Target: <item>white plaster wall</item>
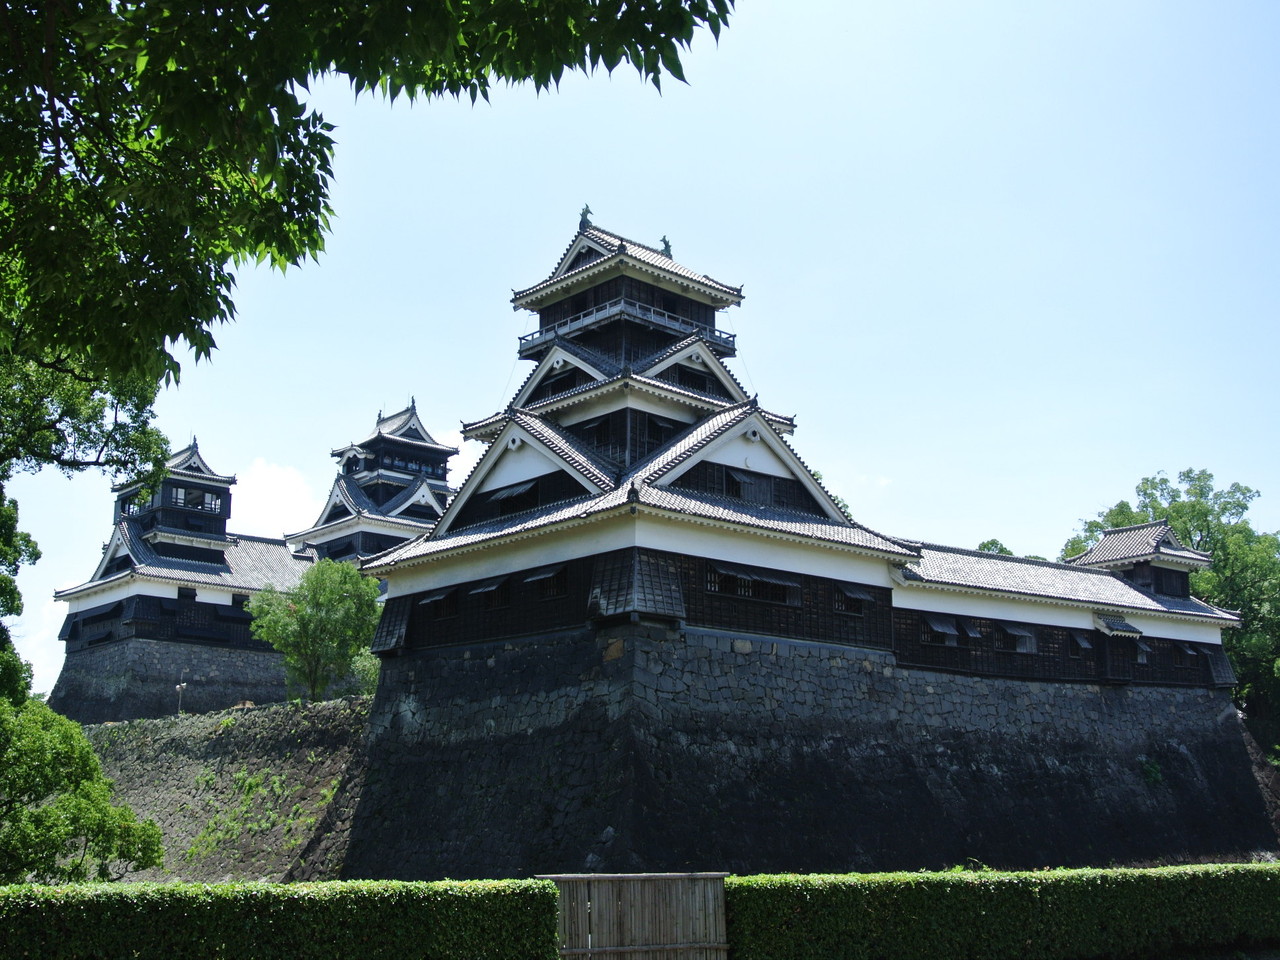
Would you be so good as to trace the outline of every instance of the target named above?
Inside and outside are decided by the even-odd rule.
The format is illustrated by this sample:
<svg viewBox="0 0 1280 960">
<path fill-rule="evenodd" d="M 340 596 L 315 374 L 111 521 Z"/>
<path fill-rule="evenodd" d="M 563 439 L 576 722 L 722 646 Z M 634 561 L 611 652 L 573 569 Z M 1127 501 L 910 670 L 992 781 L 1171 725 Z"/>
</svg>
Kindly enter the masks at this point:
<svg viewBox="0 0 1280 960">
<path fill-rule="evenodd" d="M 148 596 L 162 598 L 178 598 L 178 585 L 129 578 L 121 582 L 97 590 L 89 591 L 66 600 L 69 613 L 113 603 L 131 596 Z"/>
<path fill-rule="evenodd" d="M 744 536 L 741 532 L 638 514 L 623 513 L 569 530 L 559 530 L 494 549 L 479 550 L 387 575 L 389 598 L 457 583 L 516 572 L 539 566 L 635 546 L 892 588 L 887 562 L 806 543 L 796 543 L 765 537 Z"/>
<path fill-rule="evenodd" d="M 895 588 L 894 607 L 942 613 L 1090 630 L 1096 628 L 1092 608 L 992 596 L 980 596 L 956 591 L 899 584 Z M 1126 611 L 1123 616 L 1126 621 L 1145 634 L 1192 642 L 1221 644 L 1221 632 L 1218 626 L 1134 613 Z"/>
<path fill-rule="evenodd" d="M 1193 642 L 1215 644 L 1222 644 L 1221 628 L 1216 625 L 1178 621 L 1159 617 L 1126 613 L 1123 619 L 1147 635 L 1177 639 Z"/>
<path fill-rule="evenodd" d="M 633 517 L 623 514 L 567 530 L 562 529 L 508 544 L 500 549 L 483 549 L 442 558 L 436 562 L 428 562 L 401 573 L 392 569 L 386 576 L 388 583 L 388 598 L 519 571 L 628 547 L 635 545 Z"/>
<path fill-rule="evenodd" d="M 523 437 L 522 442 L 516 449 L 504 449 L 497 456 L 497 461 L 486 473 L 478 489 L 482 492 L 524 481 L 563 469 L 558 463 Z"/>
<path fill-rule="evenodd" d="M 850 552 L 845 549 L 814 542 L 792 541 L 764 535 L 749 536 L 740 531 L 695 524 L 662 516 L 642 515 L 638 518 L 636 542 L 638 546 L 787 571 L 884 587 L 894 587 L 887 561 Z"/>
<path fill-rule="evenodd" d="M 557 412 L 556 416 L 564 426 L 568 426 L 624 408 L 634 409 L 687 423 L 693 423 L 698 417 L 692 407 L 663 400 L 640 390 L 624 390 L 620 389 Z"/>
<path fill-rule="evenodd" d="M 737 435 L 727 439 L 710 450 L 704 460 L 775 476 L 791 478 L 795 476 L 795 472 L 768 446 L 766 440 L 752 441 L 747 439 L 745 430 Z M 751 423 L 749 428 L 763 431 L 768 428 Z"/>
</svg>

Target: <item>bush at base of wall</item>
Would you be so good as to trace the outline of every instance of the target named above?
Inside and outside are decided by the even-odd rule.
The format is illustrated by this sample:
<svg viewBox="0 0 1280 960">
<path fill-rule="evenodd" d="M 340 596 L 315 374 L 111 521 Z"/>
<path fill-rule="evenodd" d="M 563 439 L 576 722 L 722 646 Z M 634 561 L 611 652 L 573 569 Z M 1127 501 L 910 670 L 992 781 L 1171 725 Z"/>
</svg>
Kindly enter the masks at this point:
<svg viewBox="0 0 1280 960">
<path fill-rule="evenodd" d="M 297 957 L 373 960 L 554 960 L 557 956 L 557 894 L 550 881 L 482 881 L 417 883 L 359 881 L 287 885 L 257 884 L 152 884 L 0 887 L 0 940 L 5 958 L 22 957 L 63 960 L 103 957 L 145 960 L 292 960 Z"/>
<path fill-rule="evenodd" d="M 860 960 L 887 956 L 899 960 L 977 960 L 1081 960 L 1094 957 L 1137 958 L 1188 952 L 1280 944 L 1280 865 L 1258 864 L 1130 870 L 1069 870 L 1014 874 L 987 872 L 875 875 L 730 877 L 726 882 L 727 929 L 733 960 Z"/>
</svg>

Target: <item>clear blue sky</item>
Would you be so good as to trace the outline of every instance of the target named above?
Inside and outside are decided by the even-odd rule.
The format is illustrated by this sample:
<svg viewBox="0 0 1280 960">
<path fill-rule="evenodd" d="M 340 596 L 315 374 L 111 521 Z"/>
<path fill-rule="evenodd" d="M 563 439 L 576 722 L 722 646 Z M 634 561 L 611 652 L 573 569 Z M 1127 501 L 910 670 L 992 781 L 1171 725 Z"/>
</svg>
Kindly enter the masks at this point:
<svg viewBox="0 0 1280 960">
<path fill-rule="evenodd" d="M 499 88 L 490 105 L 356 101 L 341 83 L 322 87 L 315 100 L 338 127 L 334 231 L 320 260 L 285 275 L 243 270 L 236 323 L 220 330 L 214 362 L 190 367 L 157 408 L 176 449 L 196 435 L 214 469 L 239 474 L 231 528 L 274 536 L 310 525 L 334 475 L 329 449 L 365 436 L 379 410 L 398 410 L 412 395 L 438 439 L 503 406 L 529 366 L 515 361 L 516 339 L 530 324 L 508 306 L 510 292 L 544 278 L 574 233 L 583 202 L 600 225 L 646 243 L 669 236 L 677 260 L 746 290 L 745 305 L 721 316 L 741 346 L 734 370 L 766 407 L 798 417 L 794 446 L 866 524 L 884 532 L 969 547 L 995 536 L 1016 552 L 1053 556 L 1082 519 L 1127 496 L 1141 476 L 1196 466 L 1263 491 L 1251 514 L 1258 528 L 1280 529 L 1275 320 L 1280 309 L 1280 3 L 1258 2 L 859 2 L 743 2 L 719 45 L 701 35 L 686 60 L 688 87 L 671 81 L 660 96 L 630 73 L 569 78 L 555 94 Z M 10 485 L 45 559 L 19 578 L 29 609 L 14 627 L 20 651 L 37 665 L 36 690 L 50 689 L 62 659 L 53 589 L 86 580 L 110 531 L 111 496 L 105 479 L 45 473 Z"/>
</svg>

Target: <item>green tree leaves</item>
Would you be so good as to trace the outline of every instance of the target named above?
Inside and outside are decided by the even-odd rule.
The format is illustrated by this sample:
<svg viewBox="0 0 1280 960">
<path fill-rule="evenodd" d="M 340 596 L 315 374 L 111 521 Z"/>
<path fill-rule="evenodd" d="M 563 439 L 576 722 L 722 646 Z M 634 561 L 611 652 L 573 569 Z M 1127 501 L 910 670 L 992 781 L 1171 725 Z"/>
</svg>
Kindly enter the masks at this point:
<svg viewBox="0 0 1280 960">
<path fill-rule="evenodd" d="M 0 214 L 0 350 L 65 363 L 101 382 L 109 375 L 140 374 L 152 380 L 179 374 L 173 347 L 183 341 L 201 358 L 214 348 L 213 327 L 233 316 L 231 266 L 256 259 L 284 268 L 318 253 L 330 218 L 331 128 L 300 96 L 315 75 L 345 74 L 357 92 L 378 89 L 387 95 L 488 97 L 493 81 L 532 82 L 541 90 L 557 84 L 567 70 L 611 69 L 625 59 L 657 86 L 664 72 L 682 79 L 679 55 L 702 25 L 717 35 L 731 11 L 727 0 L 471 0 L 465 3 L 269 3 L 235 6 L 155 0 L 27 3 L 9 4 L 0 31 L 13 67 L 1 75 Z"/>
<path fill-rule="evenodd" d="M 282 593 L 269 586 L 250 600 L 248 609 L 254 618 L 251 627 L 254 636 L 269 643 L 283 654 L 289 679 L 306 691 L 309 699 L 321 699 L 335 683 L 345 680 L 352 671 L 357 655 L 368 648 L 380 615 L 377 581 L 364 576 L 351 564 L 322 559 L 304 574 L 297 588 Z"/>
<path fill-rule="evenodd" d="M 0 883 L 118 879 L 129 871 L 159 865 L 163 855 L 160 831 L 153 821 L 139 822 L 129 807 L 111 803 L 111 783 L 102 776 L 100 765 L 79 725 L 51 711 L 45 704 L 29 697 L 30 672 L 7 644 L 0 644 Z"/>
</svg>

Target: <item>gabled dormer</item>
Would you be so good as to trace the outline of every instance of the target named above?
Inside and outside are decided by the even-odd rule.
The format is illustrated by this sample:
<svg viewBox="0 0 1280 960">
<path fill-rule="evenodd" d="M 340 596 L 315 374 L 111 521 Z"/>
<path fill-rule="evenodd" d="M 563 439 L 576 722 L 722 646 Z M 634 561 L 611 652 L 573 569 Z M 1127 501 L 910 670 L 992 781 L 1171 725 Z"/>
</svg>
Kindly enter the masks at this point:
<svg viewBox="0 0 1280 960">
<path fill-rule="evenodd" d="M 1189 597 L 1189 573 L 1209 566 L 1212 559 L 1210 555 L 1183 545 L 1166 520 L 1158 520 L 1143 524 L 1105 530 L 1096 544 L 1084 553 L 1067 559 L 1068 564 L 1111 570 L 1138 586 L 1158 594 L 1176 597 Z"/>
<path fill-rule="evenodd" d="M 749 398 L 742 386 L 724 364 L 710 343 L 696 336 L 680 342 L 638 367 L 638 373 L 645 377 L 666 382 L 678 387 L 731 403 L 739 403 Z"/>
<path fill-rule="evenodd" d="M 534 286 L 513 293 L 513 306 L 538 313 L 539 330 L 520 339 L 520 357 L 539 360 L 556 341 L 569 338 L 625 364 L 692 335 L 701 335 L 720 357 L 735 353 L 734 337 L 716 329 L 716 311 L 741 303 L 742 291 L 675 262 L 665 238 L 661 248 L 639 243 L 593 225 L 585 210 L 577 233 L 549 277 Z"/>
<path fill-rule="evenodd" d="M 636 471 L 647 484 L 659 489 L 727 500 L 793 514 L 807 514 L 826 520 L 848 524 L 848 518 L 756 405 L 749 401 L 708 418 Z"/>
<path fill-rule="evenodd" d="M 608 359 L 576 347 L 570 341 L 551 347 L 543 356 L 512 402 L 513 407 L 528 407 L 594 383 L 600 382 L 618 373 L 618 365 Z"/>
<path fill-rule="evenodd" d="M 508 417 L 503 428 L 485 453 L 435 529 L 436 535 L 612 489 L 614 482 L 609 466 L 569 433 L 526 412 L 516 411 Z"/>
<path fill-rule="evenodd" d="M 203 458 L 193 437 L 192 444 L 176 453 L 166 462 L 166 474 L 158 488 L 147 494 L 139 483 L 129 483 L 113 488 L 117 495 L 114 513 L 114 520 L 128 518 L 134 521 L 140 531 L 148 534 L 165 532 L 202 537 L 225 537 L 227 520 L 230 514 L 231 494 L 230 489 L 236 482 L 235 477 L 217 474 Z"/>
</svg>

